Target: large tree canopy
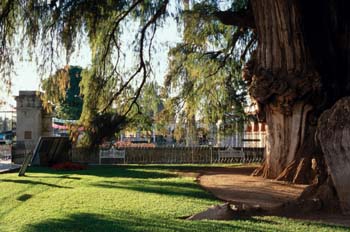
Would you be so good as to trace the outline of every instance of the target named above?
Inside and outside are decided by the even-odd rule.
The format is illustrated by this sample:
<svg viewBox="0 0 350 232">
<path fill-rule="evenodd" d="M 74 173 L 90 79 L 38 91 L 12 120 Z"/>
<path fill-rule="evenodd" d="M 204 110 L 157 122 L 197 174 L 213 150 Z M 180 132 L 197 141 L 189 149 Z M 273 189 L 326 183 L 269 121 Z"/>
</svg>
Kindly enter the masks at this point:
<svg viewBox="0 0 350 232">
<path fill-rule="evenodd" d="M 240 57 L 235 51 L 241 49 L 244 58 L 253 43 L 252 34 L 245 28 L 225 26 L 217 20 L 215 13 L 221 5 L 239 10 L 244 9 L 247 1 L 234 1 L 230 4 L 219 4 L 214 1 L 207 2 L 203 5 L 197 2 L 181 1 L 107 1 L 85 1 L 55 0 L 49 1 L 33 0 L 25 1 L 3 1 L 0 21 L 2 42 L 1 47 L 1 71 L 4 77 L 11 75 L 15 55 L 22 55 L 23 50 L 16 50 L 19 46 L 28 48 L 27 52 L 38 60 L 39 69 L 43 73 L 55 70 L 55 60 L 64 55 L 68 63 L 71 55 L 86 38 L 91 50 L 92 66 L 82 73 L 81 91 L 84 98 L 84 103 L 81 120 L 85 127 L 93 127 L 93 121 L 100 115 L 114 111 L 111 107 L 118 102 L 123 102 L 122 110 L 117 113 L 124 117 L 131 112 L 147 80 L 153 72 L 150 66 L 152 54 L 158 46 L 153 45 L 155 34 L 158 28 L 164 25 L 166 18 L 173 17 L 179 22 L 179 26 L 183 31 L 184 43 L 173 50 L 174 66 L 170 69 L 168 77 L 169 82 L 174 83 L 181 78 L 181 67 L 176 67 L 175 61 L 181 64 L 180 56 L 189 58 L 186 67 L 203 91 L 208 91 L 206 80 L 207 76 L 214 80 L 218 76 L 226 86 L 231 88 L 235 85 L 239 88 L 235 79 L 238 75 L 232 75 L 237 69 Z M 123 60 L 126 52 L 124 43 L 134 46 L 135 54 L 134 61 L 135 66 L 125 69 Z M 197 71 L 208 62 L 212 64 L 205 70 Z M 229 94 L 233 97 L 235 89 L 231 89 Z M 130 85 L 135 90 L 130 96 Z M 189 93 L 193 88 L 186 88 L 185 92 Z M 209 18 L 202 17 L 206 14 L 210 14 Z M 239 49 L 235 49 L 236 44 L 240 44 Z M 186 86 L 192 86 L 189 81 Z M 243 90 L 238 94 L 243 95 Z M 221 101 L 220 96 L 216 101 Z M 230 63 L 235 66 L 226 65 Z M 244 45 L 248 45 L 246 50 Z"/>
<path fill-rule="evenodd" d="M 133 1 L 89 0 L 74 1 L 70 0 L 3 0 L 0 12 L 0 60 L 2 77 L 5 82 L 9 82 L 8 75 L 12 70 L 14 54 L 20 46 L 28 46 L 32 55 L 40 58 L 42 67 L 50 68 L 53 60 L 58 56 L 62 55 L 61 48 L 65 48 L 67 60 L 80 42 L 82 37 L 86 36 L 92 52 L 92 68 L 83 74 L 82 90 L 84 97 L 84 104 L 82 120 L 86 125 L 96 122 L 96 118 L 106 119 L 105 114 L 113 114 L 112 105 L 118 100 L 124 103 L 120 114 L 122 118 L 132 110 L 142 89 L 151 73 L 150 62 L 155 32 L 162 26 L 168 17 L 172 17 L 182 22 L 183 42 L 172 50 L 168 80 L 168 87 L 179 83 L 184 85 L 178 92 L 206 91 L 201 86 L 202 82 L 215 85 L 211 77 L 215 75 L 226 80 L 233 76 L 230 68 L 235 67 L 240 61 L 244 61 L 243 76 L 249 87 L 250 94 L 256 101 L 260 120 L 266 120 L 268 127 L 268 139 L 265 165 L 255 173 L 267 177 L 308 184 L 316 175 L 319 184 L 324 182 L 326 170 L 322 153 L 315 139 L 318 119 L 323 112 L 342 97 L 350 95 L 350 23 L 349 4 L 347 0 L 234 0 L 225 2 L 219 1 L 169 1 L 137 0 Z M 120 61 L 123 57 L 122 39 L 125 32 L 130 33 L 129 37 L 137 54 L 134 67 L 126 72 L 120 67 Z M 190 93 L 187 97 L 188 105 L 198 103 Z M 130 96 L 126 92 L 131 85 L 137 87 Z M 237 87 L 230 82 L 230 88 Z"/>
<path fill-rule="evenodd" d="M 12 72 L 13 59 L 18 47 L 28 47 L 30 55 L 39 58 L 40 69 L 48 71 L 55 70 L 54 63 L 58 57 L 65 55 L 68 63 L 71 54 L 77 49 L 83 38 L 87 37 L 91 52 L 92 66 L 90 71 L 84 74 L 89 76 L 89 81 L 84 81 L 83 86 L 87 86 L 90 92 L 95 91 L 94 96 L 109 95 L 104 104 L 99 104 L 97 111 L 106 111 L 129 84 L 133 84 L 138 86 L 131 103 L 135 102 L 140 93 L 140 89 L 144 84 L 151 71 L 149 66 L 152 53 L 154 34 L 158 27 L 162 26 L 166 17 L 171 16 L 176 17 L 179 21 L 185 11 L 181 1 L 154 1 L 85 1 L 55 0 L 49 1 L 33 0 L 25 1 L 2 1 L 0 22 L 1 44 L 1 72 L 3 77 L 7 77 Z M 196 27 L 196 21 L 202 17 L 203 11 L 207 6 L 212 12 L 219 6 L 213 1 L 208 5 L 193 5 L 197 13 L 187 17 L 185 36 L 192 37 L 189 42 L 196 42 L 195 50 L 208 51 L 212 48 L 217 48 L 221 51 L 211 51 L 213 56 L 221 57 L 227 59 L 225 55 L 231 52 L 240 35 L 245 34 L 240 31 L 232 30 L 216 23 L 214 27 L 202 20 L 202 27 Z M 137 52 L 135 59 L 135 66 L 130 70 L 123 70 L 121 61 L 123 57 L 122 38 L 127 32 L 129 41 L 133 41 L 134 48 Z M 191 31 L 196 28 L 200 37 L 195 38 Z M 228 40 L 226 44 L 220 42 L 224 35 Z M 199 33 L 202 29 L 206 33 Z M 137 28 L 135 31 L 129 28 Z"/>
</svg>

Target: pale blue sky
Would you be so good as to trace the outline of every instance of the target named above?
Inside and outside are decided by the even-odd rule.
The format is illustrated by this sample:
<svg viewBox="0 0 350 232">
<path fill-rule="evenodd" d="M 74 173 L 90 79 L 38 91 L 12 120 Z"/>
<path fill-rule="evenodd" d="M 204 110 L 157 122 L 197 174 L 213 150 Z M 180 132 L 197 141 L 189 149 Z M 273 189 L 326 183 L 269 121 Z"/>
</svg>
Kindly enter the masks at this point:
<svg viewBox="0 0 350 232">
<path fill-rule="evenodd" d="M 152 59 L 153 64 L 152 67 L 156 77 L 155 77 L 158 82 L 162 83 L 164 75 L 167 69 L 168 54 L 168 47 L 172 46 L 181 41 L 181 33 L 179 33 L 178 28 L 174 19 L 168 19 L 164 27 L 158 27 L 154 40 L 154 45 L 158 47 L 158 52 L 154 53 Z M 10 95 L 6 97 L 5 91 L 0 89 L 0 99 L 7 99 L 5 100 L 13 106 L 15 103 L 13 96 L 16 96 L 20 90 L 39 90 L 40 82 L 40 76 L 37 70 L 37 65 L 34 61 L 30 61 L 24 56 L 21 60 L 20 57 L 15 57 L 15 74 L 12 79 L 13 84 Z M 79 53 L 74 53 L 69 64 L 72 65 L 78 65 L 84 68 L 89 66 L 90 62 L 90 49 L 86 40 L 81 46 Z M 126 51 L 130 41 L 124 41 L 124 51 L 126 55 L 124 62 L 126 66 L 135 63 L 135 58 L 130 54 L 132 53 Z M 62 61 L 56 61 L 58 68 L 62 68 L 67 64 L 63 58 Z M 128 38 L 127 34 L 124 38 Z"/>
<path fill-rule="evenodd" d="M 158 47 L 158 51 L 153 54 L 152 68 L 155 74 L 157 81 L 161 83 L 166 72 L 168 61 L 168 48 L 175 45 L 176 43 L 181 41 L 181 31 L 180 33 L 176 22 L 172 17 L 168 17 L 165 23 L 162 27 L 158 27 L 158 29 L 154 39 L 154 44 Z M 7 101 L 14 105 L 14 100 L 12 96 L 17 95 L 19 90 L 39 90 L 40 81 L 40 77 L 37 71 L 37 63 L 29 61 L 21 61 L 20 56 L 14 59 L 16 74 L 13 79 L 13 87 L 10 96 L 7 96 Z M 90 51 L 86 42 L 81 43 L 81 49 L 79 54 L 74 54 L 69 64 L 72 65 L 78 65 L 84 68 L 90 64 Z M 131 56 L 131 52 L 127 52 L 123 51 L 127 54 L 125 61 L 125 65 L 135 63 L 135 59 Z M 229 7 L 231 1 L 224 0 L 220 2 L 220 6 L 223 10 Z M 171 13 L 175 13 L 175 4 L 178 4 L 177 1 L 170 1 L 170 5 L 168 9 Z M 58 64 L 57 68 L 62 68 L 67 64 L 63 58 L 61 61 L 54 60 Z M 2 90 L 0 85 L 0 100 L 5 98 L 5 91 Z M 125 40 L 129 39 L 131 35 L 125 35 Z M 129 22 L 127 25 L 128 29 L 131 26 Z M 123 45 L 127 47 L 127 40 Z M 27 59 L 25 56 L 23 60 Z M 137 32 L 138 29 L 135 27 Z"/>
</svg>

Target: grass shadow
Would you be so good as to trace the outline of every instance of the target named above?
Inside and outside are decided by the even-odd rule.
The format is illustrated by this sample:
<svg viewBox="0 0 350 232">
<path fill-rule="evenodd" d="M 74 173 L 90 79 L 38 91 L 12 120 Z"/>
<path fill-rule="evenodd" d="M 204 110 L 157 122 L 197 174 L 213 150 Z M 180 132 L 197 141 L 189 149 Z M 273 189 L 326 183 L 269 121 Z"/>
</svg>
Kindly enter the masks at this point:
<svg viewBox="0 0 350 232">
<path fill-rule="evenodd" d="M 194 222 L 181 220 L 161 218 L 157 217 L 142 217 L 138 215 L 127 213 L 116 212 L 117 218 L 111 218 L 104 215 L 88 213 L 80 213 L 68 215 L 66 218 L 60 219 L 50 219 L 31 225 L 27 225 L 25 231 L 30 232 L 44 232 L 48 231 L 52 232 L 61 231 L 84 231 L 88 232 L 103 231 L 121 231 L 125 232 L 148 231 L 177 231 L 179 232 L 192 231 L 250 231 L 254 232 L 261 231 L 271 231 L 271 228 L 266 230 L 262 230 L 246 223 L 243 225 L 235 225 L 214 221 L 198 221 Z"/>
<path fill-rule="evenodd" d="M 21 180 L 5 179 L 1 179 L 0 182 L 7 182 L 19 184 L 23 184 L 36 185 L 44 185 L 49 187 L 62 188 L 67 188 L 71 189 L 73 187 L 62 186 L 54 184 L 42 182 L 40 181 L 25 180 Z"/>
<path fill-rule="evenodd" d="M 48 178 L 65 179 L 76 180 L 80 180 L 83 178 L 79 177 L 73 177 L 69 175 L 50 175 L 52 176 L 48 175 L 33 175 L 27 174 L 24 176 L 32 178 L 45 178 L 43 179 Z"/>
<path fill-rule="evenodd" d="M 90 166 L 87 170 L 71 171 L 57 171 L 49 168 L 37 167 L 32 167 L 28 169 L 27 173 L 43 173 L 66 176 L 67 175 L 76 174 L 84 176 L 84 175 L 102 177 L 113 177 L 126 178 L 149 179 L 153 179 L 168 178 L 178 176 L 175 174 L 163 172 L 155 171 L 147 167 L 140 168 L 142 167 L 124 166 Z"/>
<path fill-rule="evenodd" d="M 154 179 L 174 177 L 178 176 L 177 172 L 196 172 L 200 171 L 210 175 L 211 172 L 216 173 L 231 173 L 233 169 L 237 172 L 242 172 L 245 174 L 249 175 L 252 170 L 254 170 L 254 167 L 242 167 L 235 165 L 231 167 L 219 167 L 208 165 L 198 165 L 194 164 L 184 165 L 171 165 L 167 164 L 163 165 L 157 165 L 152 164 L 146 165 L 135 165 L 105 165 L 101 166 L 95 165 L 89 166 L 87 170 L 71 171 L 60 171 L 54 170 L 50 168 L 44 167 L 30 167 L 27 171 L 29 177 L 31 173 L 44 173 L 58 175 L 68 176 L 72 174 L 87 175 L 101 177 L 114 177 L 127 178 L 150 179 Z"/>
<path fill-rule="evenodd" d="M 146 193 L 152 193 L 162 195 L 174 196 L 195 198 L 196 199 L 213 200 L 217 199 L 210 192 L 204 191 L 197 183 L 176 182 L 152 180 L 146 180 L 141 182 L 138 180 L 129 180 L 127 181 L 104 181 L 97 183 L 92 183 L 91 185 L 96 187 L 111 188 L 125 189 L 135 191 Z"/>
<path fill-rule="evenodd" d="M 49 219 L 35 224 L 27 225 L 25 231 L 41 232 L 52 231 L 50 232 L 59 231 L 126 231 L 124 225 L 120 225 L 117 221 L 106 219 L 101 215 L 95 214 L 82 213 L 80 214 L 76 214 L 68 215 L 67 218 L 57 219 Z"/>
</svg>

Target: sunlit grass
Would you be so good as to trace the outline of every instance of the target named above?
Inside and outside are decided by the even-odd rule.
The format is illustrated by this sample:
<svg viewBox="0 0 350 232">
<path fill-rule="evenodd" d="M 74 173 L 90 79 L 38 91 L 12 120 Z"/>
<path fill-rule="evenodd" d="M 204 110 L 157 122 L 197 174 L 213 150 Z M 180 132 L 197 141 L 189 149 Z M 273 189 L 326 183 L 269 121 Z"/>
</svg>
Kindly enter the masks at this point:
<svg viewBox="0 0 350 232">
<path fill-rule="evenodd" d="M 16 173 L 0 175 L 0 231 L 138 231 L 346 231 L 346 228 L 328 226 L 315 223 L 310 223 L 274 217 L 255 217 L 244 220 L 228 221 L 186 221 L 179 218 L 205 209 L 211 205 L 221 203 L 210 194 L 201 189 L 191 177 L 178 177 L 173 170 L 195 168 L 199 166 L 178 166 L 174 165 L 166 166 L 153 165 L 143 166 L 118 166 L 90 167 L 87 171 L 61 172 L 43 168 L 30 168 L 26 177 L 18 177 Z"/>
</svg>

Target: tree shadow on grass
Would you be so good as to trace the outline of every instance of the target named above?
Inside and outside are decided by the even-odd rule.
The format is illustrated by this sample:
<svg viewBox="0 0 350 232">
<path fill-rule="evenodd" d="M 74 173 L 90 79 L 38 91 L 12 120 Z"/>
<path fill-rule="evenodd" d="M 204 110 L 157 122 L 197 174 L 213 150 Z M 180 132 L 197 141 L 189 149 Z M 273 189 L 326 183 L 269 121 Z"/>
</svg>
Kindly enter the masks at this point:
<svg viewBox="0 0 350 232">
<path fill-rule="evenodd" d="M 84 231 L 88 232 L 103 231 L 121 231 L 125 232 L 148 231 L 177 231 L 181 232 L 190 231 L 249 231 L 255 232 L 260 231 L 272 231 L 271 227 L 256 228 L 251 222 L 243 222 L 242 225 L 237 223 L 237 225 L 218 221 L 188 221 L 176 219 L 170 219 L 157 217 L 156 215 L 147 217 L 142 217 L 129 213 L 116 212 L 116 215 L 111 218 L 107 216 L 98 214 L 86 213 L 72 214 L 62 219 L 50 219 L 34 224 L 28 225 L 24 230 L 30 232 L 51 231 L 49 232 L 64 231 Z"/>
<path fill-rule="evenodd" d="M 152 193 L 162 195 L 174 196 L 185 197 L 189 197 L 197 199 L 211 200 L 215 200 L 215 197 L 211 193 L 204 191 L 197 183 L 176 182 L 152 180 L 145 180 L 140 182 L 139 180 L 129 180 L 125 181 L 104 181 L 96 183 L 90 184 L 97 187 L 110 188 L 124 189 L 136 191 L 146 193 Z"/>
<path fill-rule="evenodd" d="M 44 185 L 49 187 L 62 188 L 67 188 L 71 189 L 73 187 L 62 186 L 54 184 L 42 182 L 40 181 L 24 180 L 18 179 L 20 180 L 8 179 L 1 179 L 0 182 L 7 182 L 19 184 L 23 184 L 36 185 Z"/>
<path fill-rule="evenodd" d="M 146 164 L 144 165 L 131 165 L 129 166 L 137 170 L 137 168 L 153 170 L 153 169 L 158 170 L 166 170 L 174 172 L 197 172 L 199 171 L 204 172 L 207 174 L 213 173 L 218 174 L 225 174 L 234 172 L 238 174 L 242 174 L 249 175 L 256 169 L 256 166 L 244 165 L 245 166 L 236 165 L 219 167 L 221 166 L 214 166 L 210 164 L 199 165 L 197 164 Z"/>
<path fill-rule="evenodd" d="M 185 182 L 175 181 L 171 182 L 167 180 L 165 181 L 157 179 L 149 179 L 151 180 L 146 180 L 145 184 L 149 185 L 149 184 L 153 185 L 157 185 L 157 187 L 173 187 L 180 188 L 197 189 L 201 189 L 199 185 L 195 182 Z M 126 185 L 133 184 L 140 184 L 140 182 L 136 180 L 129 180 L 111 181 L 107 180 L 98 182 L 107 185 L 111 185 L 111 186 L 108 187 L 114 187 L 113 185 L 118 184 Z"/>
<path fill-rule="evenodd" d="M 223 174 L 235 172 L 248 175 L 256 168 L 254 167 L 236 167 L 232 168 L 228 167 L 214 167 L 209 165 L 186 165 L 173 165 L 163 164 L 157 165 L 152 164 L 146 165 L 136 165 L 133 164 L 129 165 L 102 165 L 104 166 L 94 165 L 88 166 L 88 169 L 84 170 L 72 171 L 61 171 L 54 170 L 50 168 L 44 167 L 29 167 L 27 171 L 29 177 L 31 173 L 44 173 L 58 175 L 68 176 L 74 174 L 83 175 L 87 175 L 101 177 L 110 177 L 133 178 L 151 179 L 156 178 L 166 178 L 178 176 L 177 172 L 184 172 L 182 173 L 191 172 L 197 173 L 203 172 L 210 176 L 211 173 L 218 174 Z"/>
<path fill-rule="evenodd" d="M 73 174 L 93 176 L 102 177 L 112 177 L 127 178 L 150 179 L 168 178 L 178 176 L 175 174 L 157 171 L 153 168 L 154 170 L 150 169 L 147 167 L 140 168 L 132 166 L 89 166 L 87 170 L 71 171 L 57 171 L 49 168 L 37 167 L 32 167 L 26 172 L 31 173 L 44 173 L 58 175 L 69 175 Z"/>
<path fill-rule="evenodd" d="M 25 177 L 36 178 L 44 178 L 61 179 L 65 179 L 76 180 L 80 180 L 83 178 L 77 177 L 73 177 L 69 175 L 50 175 L 52 176 L 48 175 L 34 175 L 26 174 Z"/>
</svg>

